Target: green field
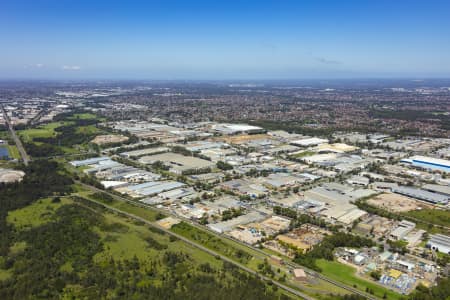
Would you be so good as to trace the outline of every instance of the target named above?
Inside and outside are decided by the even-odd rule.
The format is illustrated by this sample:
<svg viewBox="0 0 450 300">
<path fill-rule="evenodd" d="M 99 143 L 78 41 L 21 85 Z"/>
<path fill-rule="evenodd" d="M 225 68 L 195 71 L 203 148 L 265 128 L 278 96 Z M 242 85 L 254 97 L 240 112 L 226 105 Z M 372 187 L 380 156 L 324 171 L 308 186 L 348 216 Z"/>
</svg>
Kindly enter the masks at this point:
<svg viewBox="0 0 450 300">
<path fill-rule="evenodd" d="M 85 134 L 90 134 L 88 135 L 95 134 L 99 134 L 104 132 L 93 125 L 90 125 L 86 126 L 81 126 L 77 128 L 76 132 L 78 133 Z"/>
<path fill-rule="evenodd" d="M 19 152 L 16 146 L 14 145 L 9 145 L 7 146 L 10 158 L 15 159 L 20 159 L 21 157 Z"/>
<path fill-rule="evenodd" d="M 121 210 L 135 215 L 143 218 L 149 221 L 156 221 L 157 219 L 158 213 L 152 210 L 147 209 L 126 203 L 126 202 L 115 200 L 110 201 L 106 201 L 99 199 L 94 198 L 92 192 L 85 190 L 82 186 L 76 185 L 78 192 L 77 194 L 82 197 L 92 199 L 96 201 L 101 202 L 107 205 Z"/>
<path fill-rule="evenodd" d="M 90 119 L 97 119 L 97 116 L 95 114 L 89 113 L 76 113 L 78 114 L 74 114 L 70 119 L 85 119 L 83 120 Z"/>
<path fill-rule="evenodd" d="M 104 222 L 99 226 L 95 227 L 94 231 L 101 237 L 104 244 L 104 250 L 95 256 L 94 260 L 99 263 L 110 257 L 120 260 L 131 259 L 135 256 L 144 261 L 161 255 L 163 251 L 153 249 L 147 240 L 153 240 L 169 251 L 185 251 L 202 262 L 207 262 L 217 267 L 221 266 L 221 261 L 206 253 L 190 246 L 183 242 L 178 240 L 170 241 L 169 236 L 161 232 L 157 232 L 150 229 L 146 225 L 138 224 L 132 220 L 115 214 L 102 212 L 101 214 L 104 218 Z M 7 218 L 8 223 L 13 224 L 17 230 L 21 231 L 40 226 L 54 220 L 54 214 L 57 209 L 65 205 L 73 203 L 72 199 L 62 198 L 60 203 L 52 203 L 51 199 L 45 198 L 39 200 L 32 204 L 23 208 L 10 212 Z M 11 248 L 11 254 L 20 253 L 26 246 L 26 242 L 17 242 Z M 0 270 L 0 279 L 9 276 L 9 272 L 5 270 Z M 64 266 L 69 269 L 68 264 Z"/>
<path fill-rule="evenodd" d="M 179 225 L 172 226 L 172 231 L 219 253 L 249 267 L 257 272 L 258 265 L 263 263 L 265 256 L 254 250 L 239 243 L 213 235 L 207 231 L 198 228 L 184 222 Z M 140 207 L 124 202 L 118 200 L 106 201 L 93 197 L 93 193 L 87 190 L 83 186 L 77 185 L 73 185 L 78 195 L 84 198 L 88 198 L 136 215 L 150 221 L 155 221 L 159 213 L 152 210 Z M 310 283 L 300 283 L 294 280 L 288 279 L 287 284 L 317 298 L 326 298 L 328 293 L 339 294 L 347 294 L 348 292 L 325 281 L 319 279 L 315 279 Z M 108 244 L 112 252 L 118 255 L 127 255 L 121 250 L 117 251 L 118 247 L 116 243 L 120 243 L 121 245 L 140 244 L 139 239 L 132 230 L 126 233 L 132 237 L 119 237 L 118 241 L 113 241 L 112 244 Z M 205 253 L 201 251 L 195 251 L 190 255 L 201 258 Z M 286 269 L 282 267 L 281 272 L 278 277 L 285 273 L 288 278 L 292 277 Z M 172 244 L 178 247 L 185 247 L 187 244 L 181 242 L 178 244 Z M 139 257 L 143 254 L 133 252 Z"/>
<path fill-rule="evenodd" d="M 73 202 L 69 199 L 65 198 L 61 198 L 61 201 L 57 203 L 52 203 L 52 198 L 43 198 L 24 208 L 16 210 L 9 212 L 7 219 L 7 222 L 14 225 L 17 230 L 23 230 L 42 225 L 48 222 L 52 219 L 54 213 L 57 209 L 63 205 L 68 204 Z"/>
<path fill-rule="evenodd" d="M 94 258 L 96 262 L 101 263 L 108 259 L 112 256 L 116 259 L 131 259 L 135 256 L 141 260 L 149 260 L 162 254 L 162 250 L 175 251 L 181 251 L 189 253 L 192 257 L 200 262 L 207 262 L 216 267 L 220 267 L 221 262 L 204 252 L 194 248 L 179 240 L 170 240 L 168 235 L 153 231 L 144 225 L 137 224 L 131 220 L 109 213 L 103 213 L 106 220 L 107 226 L 100 228 L 96 228 L 96 232 L 101 236 L 105 246 L 104 251 L 97 254 Z M 148 243 L 148 240 L 156 242 L 157 248 Z M 159 249 L 160 246 L 166 249 Z"/>
<path fill-rule="evenodd" d="M 67 122 L 53 122 L 43 125 L 41 125 L 35 128 L 28 129 L 17 131 L 18 135 L 24 140 L 27 141 L 31 141 L 35 138 L 39 138 L 41 137 L 43 138 L 56 136 L 56 133 L 54 129 L 63 125 L 67 125 Z"/>
<path fill-rule="evenodd" d="M 162 249 L 153 249 L 149 244 L 148 240 L 154 241 L 169 251 L 185 251 L 195 259 L 202 263 L 207 262 L 216 267 L 221 267 L 221 261 L 206 253 L 178 240 L 170 241 L 169 236 L 161 232 L 157 232 L 142 224 L 138 224 L 133 220 L 110 213 L 101 212 L 105 222 L 93 229 L 101 237 L 104 244 L 104 250 L 96 254 L 94 259 L 97 263 L 101 263 L 113 256 L 117 260 L 131 259 L 135 256 L 141 260 L 146 261 L 163 254 Z M 8 223 L 13 224 L 16 230 L 22 231 L 34 227 L 40 226 L 54 220 L 54 214 L 57 209 L 65 205 L 73 203 L 72 199 L 62 198 L 60 203 L 52 203 L 52 199 L 48 198 L 43 198 L 30 205 L 20 209 L 10 212 L 7 218 Z M 26 246 L 26 242 L 17 242 L 11 248 L 11 254 L 19 253 L 24 250 Z M 5 270 L 0 270 L 0 278 L 5 278 L 9 276 L 9 272 Z M 69 263 L 62 268 L 71 269 Z"/>
<path fill-rule="evenodd" d="M 6 280 L 7 279 L 11 277 L 11 271 L 9 270 L 5 270 L 0 268 L 0 281 Z"/>
<path fill-rule="evenodd" d="M 412 217 L 431 223 L 442 226 L 450 227 L 450 211 L 446 210 L 436 209 L 422 209 L 424 210 L 420 210 L 410 211 L 404 214 L 411 217 Z"/>
<path fill-rule="evenodd" d="M 259 257 L 262 255 L 255 253 L 249 253 L 249 249 L 240 245 L 236 243 L 236 245 L 230 245 L 231 241 L 219 238 L 210 233 L 199 229 L 185 222 L 181 222 L 171 228 L 171 232 L 172 231 L 189 239 L 201 244 L 206 247 L 232 259 L 239 262 L 239 263 L 253 267 L 259 263 L 261 263 L 264 261 Z"/>
<path fill-rule="evenodd" d="M 26 249 L 27 245 L 27 243 L 23 241 L 19 242 L 17 242 L 13 244 L 10 248 L 10 253 L 14 255 L 16 255 L 22 252 Z"/>
<path fill-rule="evenodd" d="M 146 291 L 168 294 L 167 287 L 169 280 L 175 284 L 170 288 L 180 290 L 178 295 L 192 294 L 188 299 L 193 299 L 193 295 L 198 294 L 197 288 L 202 289 L 209 287 L 217 293 L 226 289 L 241 298 L 248 294 L 239 285 L 247 277 L 246 273 L 201 250 L 165 233 L 122 215 L 108 212 L 88 202 L 75 202 L 65 198 L 59 203 L 54 203 L 53 199 L 43 198 L 28 206 L 9 212 L 8 222 L 14 225 L 17 238 L 10 248 L 8 255 L 15 258 L 16 263 L 8 269 L 1 269 L 4 265 L 4 258 L 0 256 L 0 280 L 9 283 L 11 279 L 19 285 L 24 276 L 29 284 L 39 285 L 38 274 L 35 279 L 30 278 L 36 274 L 23 266 L 30 264 L 30 251 L 41 253 L 48 251 L 48 256 L 44 256 L 37 262 L 31 262 L 31 270 L 39 262 L 45 261 L 44 257 L 51 261 L 51 267 L 56 269 L 47 275 L 44 280 L 52 276 L 59 279 L 59 288 L 51 290 L 62 299 L 142 299 Z M 270 299 L 278 299 L 284 291 L 272 287 L 257 279 L 249 279 L 250 286 L 243 282 L 243 286 L 253 290 L 259 289 L 259 293 L 271 295 Z M 45 240 L 33 238 L 25 232 L 39 233 L 45 239 L 54 237 L 54 240 L 46 244 Z M 45 243 L 45 247 L 33 247 L 33 243 Z M 88 251 L 94 251 L 92 259 L 84 255 Z M 86 234 L 89 240 L 81 239 L 80 234 Z M 90 276 L 90 280 L 86 281 L 77 278 Z M 124 288 L 128 292 L 127 296 L 121 294 Z M 102 284 L 103 290 L 97 290 L 98 284 Z M 160 287 L 165 287 L 165 292 L 156 290 Z M 136 294 L 136 287 L 140 290 L 140 294 Z M 29 241 L 30 248 L 25 252 Z M 58 239 L 55 234 L 61 235 Z M 177 283 L 182 283 L 178 288 Z"/>
<path fill-rule="evenodd" d="M 44 125 L 40 125 L 36 127 L 17 131 L 18 134 L 25 145 L 30 156 L 40 157 L 53 156 L 64 154 L 73 154 L 85 151 L 89 149 L 89 142 L 97 135 L 105 131 L 86 121 L 98 118 L 92 114 L 80 114 L 72 116 L 66 117 L 64 121 L 52 122 Z M 64 133 L 58 131 L 57 128 L 65 125 Z M 44 139 L 49 137 L 49 141 L 43 140 L 38 140 L 39 138 Z M 35 144 L 33 145 L 26 145 L 28 144 Z"/>
<path fill-rule="evenodd" d="M 322 270 L 322 274 L 330 278 L 356 288 L 362 291 L 366 291 L 366 288 L 373 290 L 375 296 L 382 298 L 385 292 L 388 299 L 401 299 L 401 295 L 372 282 L 370 282 L 359 277 L 355 274 L 356 270 L 350 266 L 345 265 L 341 263 L 334 261 L 329 261 L 322 259 L 316 261 L 317 266 Z"/>
</svg>

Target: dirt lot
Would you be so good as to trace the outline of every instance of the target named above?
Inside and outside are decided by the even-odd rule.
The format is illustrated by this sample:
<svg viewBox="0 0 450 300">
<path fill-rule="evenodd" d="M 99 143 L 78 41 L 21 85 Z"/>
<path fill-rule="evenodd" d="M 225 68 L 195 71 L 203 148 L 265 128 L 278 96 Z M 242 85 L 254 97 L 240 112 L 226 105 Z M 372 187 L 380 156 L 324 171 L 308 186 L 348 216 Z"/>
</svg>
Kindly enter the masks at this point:
<svg viewBox="0 0 450 300">
<path fill-rule="evenodd" d="M 117 143 L 124 142 L 128 140 L 128 137 L 121 135 L 100 135 L 96 137 L 90 142 L 97 144 L 98 145 L 112 144 Z"/>
<path fill-rule="evenodd" d="M 225 143 L 234 144 L 240 144 L 248 142 L 253 140 L 270 139 L 272 138 L 269 135 L 265 134 L 253 134 L 251 135 L 240 135 L 224 137 L 217 138 L 217 140 L 227 142 Z"/>
<path fill-rule="evenodd" d="M 385 193 L 368 200 L 369 204 L 391 211 L 396 212 L 405 212 L 413 210 L 421 209 L 432 208 L 433 206 L 411 198 L 397 194 L 393 193 Z"/>
<path fill-rule="evenodd" d="M 10 169 L 1 169 L 0 167 L 0 182 L 3 183 L 10 183 L 18 181 L 21 181 L 25 174 L 23 171 L 14 170 Z"/>
</svg>

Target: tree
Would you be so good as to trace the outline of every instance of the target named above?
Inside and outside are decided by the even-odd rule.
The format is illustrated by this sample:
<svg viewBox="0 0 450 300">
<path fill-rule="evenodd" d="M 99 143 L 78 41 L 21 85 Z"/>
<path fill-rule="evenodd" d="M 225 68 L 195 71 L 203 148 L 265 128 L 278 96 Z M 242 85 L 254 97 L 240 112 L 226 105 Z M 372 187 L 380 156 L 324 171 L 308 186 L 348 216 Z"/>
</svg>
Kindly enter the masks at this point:
<svg viewBox="0 0 450 300">
<path fill-rule="evenodd" d="M 230 170 L 234 169 L 233 168 L 233 166 L 227 163 L 222 161 L 218 161 L 216 165 L 217 165 L 217 169 L 218 168 L 225 171 Z"/>
</svg>

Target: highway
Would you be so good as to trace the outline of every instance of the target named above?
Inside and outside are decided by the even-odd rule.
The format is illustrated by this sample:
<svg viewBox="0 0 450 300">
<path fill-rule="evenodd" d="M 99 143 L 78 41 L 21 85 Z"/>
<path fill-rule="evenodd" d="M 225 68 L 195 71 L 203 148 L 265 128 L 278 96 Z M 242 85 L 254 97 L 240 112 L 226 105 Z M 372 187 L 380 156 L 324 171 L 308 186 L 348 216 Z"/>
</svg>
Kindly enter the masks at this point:
<svg viewBox="0 0 450 300">
<path fill-rule="evenodd" d="M 22 158 L 23 163 L 27 166 L 30 160 L 30 159 L 25 150 L 23 146 L 21 141 L 17 135 L 12 125 L 9 117 L 6 112 L 2 104 L 1 106 L 3 116 L 6 122 L 12 137 L 20 154 Z"/>
<path fill-rule="evenodd" d="M 220 257 L 224 261 L 226 261 L 240 268 L 245 271 L 254 275 L 268 282 L 270 281 L 275 285 L 297 296 L 307 300 L 314 300 L 315 298 L 309 296 L 297 290 L 273 280 L 272 279 L 253 270 L 223 255 L 190 240 L 167 229 L 136 215 L 126 212 L 116 208 L 94 200 L 86 198 L 82 198 L 82 199 L 93 202 L 107 209 L 134 219 L 142 222 L 148 225 L 158 229 L 187 243 L 192 246 L 205 252 L 216 257 Z M 77 197 L 72 197 L 73 200 L 77 201 Z"/>
<path fill-rule="evenodd" d="M 181 219 L 200 229 L 200 230 L 207 231 L 212 234 L 219 237 L 219 238 L 226 239 L 236 242 L 261 254 L 265 257 L 270 258 L 270 255 L 262 250 L 225 235 L 221 234 L 211 230 L 205 226 L 202 226 L 193 222 L 191 220 L 183 218 L 170 212 L 166 210 L 159 209 L 149 205 L 139 202 L 128 199 L 84 183 L 77 181 L 75 182 L 93 191 L 105 193 L 113 197 L 114 199 L 132 204 L 132 205 L 148 209 L 154 210 L 160 212 L 164 214 L 168 214 L 168 213 L 174 217 Z M 287 265 L 293 268 L 301 268 L 309 275 L 318 278 L 336 286 L 346 290 L 352 293 L 357 294 L 371 300 L 377 300 L 378 298 L 374 296 L 359 290 L 350 286 L 344 284 L 331 279 L 315 271 L 307 268 L 303 266 L 297 264 L 291 261 L 284 261 L 286 265 Z"/>
</svg>

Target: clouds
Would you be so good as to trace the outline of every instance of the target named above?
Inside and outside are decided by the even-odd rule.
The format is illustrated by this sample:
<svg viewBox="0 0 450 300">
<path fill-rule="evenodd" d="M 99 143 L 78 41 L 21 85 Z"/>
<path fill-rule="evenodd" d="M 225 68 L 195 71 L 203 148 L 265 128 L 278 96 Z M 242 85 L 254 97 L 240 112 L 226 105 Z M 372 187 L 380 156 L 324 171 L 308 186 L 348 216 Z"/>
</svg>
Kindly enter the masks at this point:
<svg viewBox="0 0 450 300">
<path fill-rule="evenodd" d="M 62 70 L 67 71 L 77 71 L 81 69 L 81 67 L 76 65 L 63 65 L 61 68 Z"/>
<path fill-rule="evenodd" d="M 315 57 L 315 60 L 323 64 L 330 65 L 336 65 L 341 64 L 341 62 L 336 60 L 333 60 L 322 57 Z"/>
<path fill-rule="evenodd" d="M 45 67 L 45 65 L 41 63 L 36 63 L 38 64 L 34 64 L 26 65 L 23 67 L 26 69 L 41 69 Z"/>
</svg>

